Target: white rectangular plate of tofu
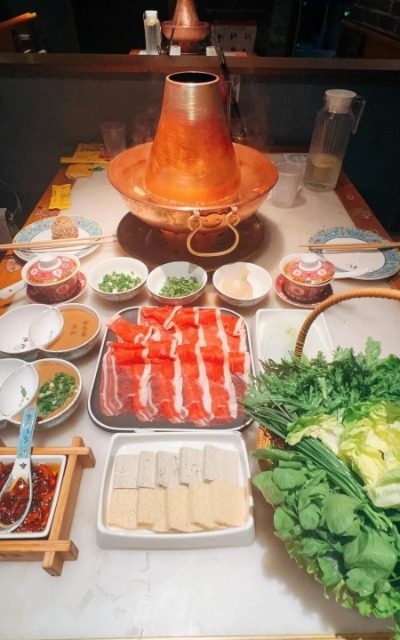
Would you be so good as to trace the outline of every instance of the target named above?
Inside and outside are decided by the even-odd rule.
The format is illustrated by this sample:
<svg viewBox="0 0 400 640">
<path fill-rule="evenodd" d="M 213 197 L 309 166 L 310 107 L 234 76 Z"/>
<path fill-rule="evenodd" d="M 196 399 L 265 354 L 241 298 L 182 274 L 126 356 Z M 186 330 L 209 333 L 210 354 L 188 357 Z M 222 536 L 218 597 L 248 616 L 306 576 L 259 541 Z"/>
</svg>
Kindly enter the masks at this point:
<svg viewBox="0 0 400 640">
<path fill-rule="evenodd" d="M 238 432 L 216 431 L 212 433 L 193 432 L 179 433 L 170 432 L 115 434 L 111 440 L 103 473 L 97 516 L 97 541 L 101 548 L 171 549 L 249 545 L 254 539 L 253 499 L 251 491 L 249 462 L 244 441 Z"/>
</svg>

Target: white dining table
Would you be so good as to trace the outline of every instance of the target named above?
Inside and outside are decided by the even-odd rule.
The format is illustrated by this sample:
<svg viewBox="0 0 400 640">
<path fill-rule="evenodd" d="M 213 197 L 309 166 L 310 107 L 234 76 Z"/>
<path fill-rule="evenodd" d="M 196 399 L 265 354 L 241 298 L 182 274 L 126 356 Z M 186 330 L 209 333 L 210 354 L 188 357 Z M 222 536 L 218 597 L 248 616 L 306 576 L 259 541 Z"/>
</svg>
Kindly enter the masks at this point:
<svg viewBox="0 0 400 640">
<path fill-rule="evenodd" d="M 80 435 L 95 454 L 95 468 L 84 470 L 72 525 L 71 538 L 80 550 L 77 561 L 65 561 L 60 577 L 52 577 L 43 570 L 40 562 L 12 561 L 3 562 L 0 569 L 0 640 L 67 638 L 129 638 L 163 636 L 301 636 L 384 631 L 388 622 L 367 619 L 324 597 L 323 588 L 289 558 L 282 543 L 273 533 L 272 510 L 254 489 L 255 540 L 249 545 L 234 547 L 166 550 L 102 549 L 97 544 L 96 523 L 101 478 L 112 433 L 94 424 L 88 415 L 87 401 L 97 361 L 97 349 L 77 361 L 83 380 L 83 395 L 78 409 L 64 424 L 34 434 L 34 446 L 69 446 L 73 436 Z M 276 277 L 281 257 L 296 251 L 318 230 L 336 226 L 354 226 L 335 191 L 319 193 L 303 188 L 294 208 L 278 209 L 267 198 L 258 212 L 265 225 L 264 247 L 254 260 Z M 328 309 L 324 315 L 334 345 L 350 346 L 362 351 L 369 336 L 381 341 L 383 354 L 400 352 L 398 333 L 400 310 L 396 301 L 363 298 L 343 302 Z M 70 209 L 62 212 L 96 219 L 106 235 L 114 233 L 127 208 L 122 198 L 108 182 L 106 171 L 98 171 L 89 178 L 77 178 L 72 189 Z M 295 308 L 280 299 L 273 289 L 257 307 L 242 310 L 255 349 L 255 314 L 258 309 Z M 104 302 L 88 286 L 78 301 L 97 308 L 104 324 L 121 308 L 119 304 Z M 96 261 L 123 254 L 118 242 L 102 245 L 81 260 L 81 269 L 87 275 Z M 370 282 L 339 280 L 333 283 L 334 293 L 361 286 L 387 286 L 386 281 Z M 252 424 L 243 431 L 253 473 L 258 470 L 250 452 L 256 447 L 257 426 Z M 198 305 L 223 306 L 210 281 Z M 15 446 L 19 431 L 9 424 L 0 435 L 7 446 Z M 154 304 L 144 289 L 129 306 Z M 12 306 L 27 304 L 25 293 L 16 296 Z"/>
</svg>

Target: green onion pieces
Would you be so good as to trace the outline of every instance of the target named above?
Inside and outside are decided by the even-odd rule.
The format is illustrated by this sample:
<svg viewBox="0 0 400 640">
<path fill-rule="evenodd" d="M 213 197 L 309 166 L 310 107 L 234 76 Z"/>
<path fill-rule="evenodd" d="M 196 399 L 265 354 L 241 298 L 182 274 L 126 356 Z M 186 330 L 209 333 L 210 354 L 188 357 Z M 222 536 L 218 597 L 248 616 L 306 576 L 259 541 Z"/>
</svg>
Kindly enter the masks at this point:
<svg viewBox="0 0 400 640">
<path fill-rule="evenodd" d="M 139 276 L 136 276 L 132 273 L 119 273 L 114 271 L 110 274 L 105 274 L 102 279 L 99 283 L 98 286 L 100 290 L 107 293 L 122 292 L 129 290 L 134 288 L 140 284 L 142 280 Z"/>
<path fill-rule="evenodd" d="M 184 296 L 195 292 L 199 290 L 201 286 L 201 282 L 194 277 L 178 277 L 168 276 L 165 281 L 164 284 L 159 293 L 163 296 L 172 298 Z"/>
</svg>

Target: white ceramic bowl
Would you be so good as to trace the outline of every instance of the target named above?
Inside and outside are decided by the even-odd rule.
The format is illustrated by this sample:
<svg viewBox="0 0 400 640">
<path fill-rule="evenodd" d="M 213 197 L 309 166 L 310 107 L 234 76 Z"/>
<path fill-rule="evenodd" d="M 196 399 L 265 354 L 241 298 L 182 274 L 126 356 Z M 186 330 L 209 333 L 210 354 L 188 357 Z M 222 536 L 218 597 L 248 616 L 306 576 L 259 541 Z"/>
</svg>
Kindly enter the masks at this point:
<svg viewBox="0 0 400 640">
<path fill-rule="evenodd" d="M 63 422 L 74 413 L 78 406 L 80 397 L 82 392 L 82 377 L 77 367 L 71 363 L 59 358 L 46 358 L 33 361 L 33 364 L 37 370 L 39 375 L 39 391 L 43 384 L 49 380 L 53 379 L 55 372 L 64 372 L 68 374 L 73 375 L 76 381 L 76 390 L 73 396 L 67 399 L 63 406 L 55 412 L 45 417 L 39 416 L 35 430 L 45 429 L 55 427 Z M 11 424 L 19 425 L 21 421 L 21 414 L 8 419 Z"/>
<path fill-rule="evenodd" d="M 123 256 L 108 259 L 98 263 L 90 272 L 88 278 L 91 288 L 101 297 L 109 301 L 116 302 L 125 301 L 131 299 L 137 295 L 146 283 L 148 272 L 147 266 L 142 262 L 134 258 Z M 136 286 L 123 292 L 107 292 L 103 291 L 99 288 L 99 284 L 105 275 L 110 275 L 114 272 L 128 274 L 140 277 L 142 281 Z"/>
<path fill-rule="evenodd" d="M 34 359 L 40 347 L 32 341 L 30 335 L 31 326 L 37 320 L 36 327 L 41 330 L 40 322 L 40 318 L 46 311 L 51 314 L 53 322 L 53 313 L 55 322 L 53 331 L 53 323 L 50 328 L 48 344 L 54 340 L 60 334 L 63 324 L 61 315 L 55 308 L 45 304 L 29 304 L 13 308 L 1 317 L 0 315 L 0 352 L 7 356 L 17 356 L 29 360 Z M 41 347 L 48 346 L 42 342 L 40 344 Z M 51 312 L 47 311 L 51 308 Z"/>
<path fill-rule="evenodd" d="M 97 311 L 92 307 L 77 303 L 64 303 L 57 306 L 64 319 L 64 327 L 59 337 L 52 343 L 40 351 L 50 357 L 62 358 L 69 361 L 77 359 L 85 355 L 93 349 L 96 344 L 100 334 L 102 327 L 101 319 Z M 71 346 L 67 345 L 71 342 Z"/>
<path fill-rule="evenodd" d="M 272 278 L 268 271 L 258 265 L 248 262 L 236 262 L 219 267 L 214 273 L 213 278 L 213 284 L 218 294 L 224 301 L 233 306 L 240 307 L 247 307 L 255 305 L 261 302 L 268 294 L 272 286 Z"/>
<path fill-rule="evenodd" d="M 176 261 L 163 264 L 153 270 L 149 275 L 147 282 L 148 289 L 152 296 L 159 302 L 166 305 L 187 305 L 191 304 L 200 297 L 204 290 L 207 283 L 207 272 L 201 267 L 192 263 L 184 261 Z M 199 281 L 200 285 L 199 289 L 186 295 L 173 297 L 165 296 L 160 293 L 168 277 L 187 278 L 194 277 Z"/>
</svg>

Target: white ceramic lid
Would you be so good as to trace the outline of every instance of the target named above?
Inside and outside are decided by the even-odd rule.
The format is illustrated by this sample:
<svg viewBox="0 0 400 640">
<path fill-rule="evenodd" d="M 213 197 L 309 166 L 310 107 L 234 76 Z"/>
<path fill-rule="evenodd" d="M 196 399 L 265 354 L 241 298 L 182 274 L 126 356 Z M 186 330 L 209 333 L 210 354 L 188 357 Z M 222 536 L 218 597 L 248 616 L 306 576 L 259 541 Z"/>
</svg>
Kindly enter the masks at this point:
<svg viewBox="0 0 400 640">
<path fill-rule="evenodd" d="M 75 274 L 79 268 L 80 264 L 78 259 L 74 257 L 64 255 L 44 254 L 37 258 L 34 258 L 23 267 L 22 274 L 23 279 L 29 284 L 36 286 L 45 286 L 52 285 L 65 280 Z"/>
<path fill-rule="evenodd" d="M 325 91 L 327 109 L 331 112 L 338 113 L 346 113 L 350 110 L 353 99 L 358 95 L 355 92 L 347 90 L 341 89 L 333 89 Z"/>
<path fill-rule="evenodd" d="M 311 286 L 320 286 L 329 283 L 333 278 L 335 271 L 334 265 L 330 262 L 313 253 L 307 254 L 292 254 L 282 259 L 280 267 L 282 274 L 290 281 L 300 285 Z"/>
</svg>

